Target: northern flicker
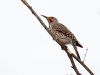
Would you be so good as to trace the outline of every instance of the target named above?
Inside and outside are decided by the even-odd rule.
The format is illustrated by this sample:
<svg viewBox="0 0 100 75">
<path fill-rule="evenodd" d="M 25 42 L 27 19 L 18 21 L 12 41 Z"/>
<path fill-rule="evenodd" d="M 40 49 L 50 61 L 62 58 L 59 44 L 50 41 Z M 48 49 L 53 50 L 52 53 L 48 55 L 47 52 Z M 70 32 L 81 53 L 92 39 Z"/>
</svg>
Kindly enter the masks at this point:
<svg viewBox="0 0 100 75">
<path fill-rule="evenodd" d="M 78 58 L 80 59 L 80 56 L 77 50 L 77 47 L 76 46 L 83 48 L 83 47 L 78 41 L 72 32 L 70 31 L 69 30 L 67 27 L 60 23 L 58 21 L 56 18 L 51 16 L 49 17 L 42 15 L 40 15 L 46 18 L 49 24 L 49 29 L 54 37 L 54 40 L 57 40 L 63 45 L 71 44 L 73 47 L 75 51 Z"/>
</svg>

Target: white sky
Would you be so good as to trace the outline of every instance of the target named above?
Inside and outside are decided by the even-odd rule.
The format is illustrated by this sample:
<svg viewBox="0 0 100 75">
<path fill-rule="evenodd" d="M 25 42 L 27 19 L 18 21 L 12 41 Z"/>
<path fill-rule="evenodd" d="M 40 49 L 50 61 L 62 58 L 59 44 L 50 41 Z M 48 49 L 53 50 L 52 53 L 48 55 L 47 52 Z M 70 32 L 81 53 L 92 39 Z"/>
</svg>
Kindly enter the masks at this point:
<svg viewBox="0 0 100 75">
<path fill-rule="evenodd" d="M 76 75 L 74 71 L 71 67 L 70 61 L 67 55 L 64 51 L 62 51 L 59 45 L 54 41 L 53 41 L 51 37 L 41 25 L 37 19 L 31 13 L 29 9 L 19 0 L 1 0 L 0 3 L 0 75 L 64 75 L 68 74 L 69 75 L 71 74 Z M 54 16 L 58 19 L 60 23 L 62 23 L 68 27 L 75 35 L 84 48 L 83 49 L 79 48 L 78 49 L 80 55 L 82 60 L 83 60 L 86 49 L 87 48 L 89 49 L 86 57 L 85 64 L 93 71 L 95 75 L 99 75 L 100 73 L 99 71 L 100 67 L 100 58 L 99 60 L 100 54 L 100 48 L 99 44 L 100 40 L 100 33 L 99 35 L 100 29 L 100 0 L 27 0 L 29 3 L 41 18 L 48 26 L 47 20 L 40 16 L 42 14 L 48 16 Z M 79 70 L 82 75 L 89 75 L 89 74 L 80 64 L 76 62 L 76 64 Z M 75 53 L 72 47 L 69 44 L 69 49 L 74 53 Z"/>
</svg>

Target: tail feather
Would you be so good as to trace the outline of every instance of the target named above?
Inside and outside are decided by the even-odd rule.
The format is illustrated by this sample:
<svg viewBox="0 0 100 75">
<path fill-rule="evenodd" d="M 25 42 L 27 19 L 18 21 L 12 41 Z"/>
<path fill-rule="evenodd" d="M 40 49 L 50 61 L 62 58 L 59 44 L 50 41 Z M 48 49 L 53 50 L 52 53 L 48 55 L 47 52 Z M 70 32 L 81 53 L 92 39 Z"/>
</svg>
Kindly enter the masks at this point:
<svg viewBox="0 0 100 75">
<path fill-rule="evenodd" d="M 75 46 L 73 46 L 76 54 L 79 59 L 81 60 L 80 56 L 77 50 L 77 47 Z"/>
<path fill-rule="evenodd" d="M 78 41 L 74 42 L 77 44 L 75 45 L 82 48 L 84 47 L 80 44 L 79 43 Z"/>
</svg>

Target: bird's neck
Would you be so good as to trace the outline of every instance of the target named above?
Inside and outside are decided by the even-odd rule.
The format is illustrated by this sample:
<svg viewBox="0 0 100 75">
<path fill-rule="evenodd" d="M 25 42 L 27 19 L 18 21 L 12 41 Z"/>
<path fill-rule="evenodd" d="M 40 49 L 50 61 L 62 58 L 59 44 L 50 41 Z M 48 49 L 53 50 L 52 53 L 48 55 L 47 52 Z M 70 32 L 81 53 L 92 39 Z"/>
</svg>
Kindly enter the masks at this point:
<svg viewBox="0 0 100 75">
<path fill-rule="evenodd" d="M 49 23 L 49 29 L 53 29 L 52 28 L 53 25 L 59 23 L 57 22 L 51 22 L 53 23 Z"/>
<path fill-rule="evenodd" d="M 52 25 L 59 22 L 57 21 L 53 22 L 49 22 L 49 25 Z"/>
</svg>

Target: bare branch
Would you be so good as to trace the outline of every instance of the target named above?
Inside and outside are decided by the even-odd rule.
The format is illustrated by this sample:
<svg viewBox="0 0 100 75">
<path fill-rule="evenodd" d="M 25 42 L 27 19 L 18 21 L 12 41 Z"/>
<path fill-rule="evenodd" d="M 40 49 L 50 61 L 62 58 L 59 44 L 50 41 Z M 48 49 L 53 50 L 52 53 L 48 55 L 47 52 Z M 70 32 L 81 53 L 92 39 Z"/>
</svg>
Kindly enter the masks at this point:
<svg viewBox="0 0 100 75">
<path fill-rule="evenodd" d="M 72 56 L 73 57 L 86 69 L 91 75 L 95 75 L 94 74 L 84 63 L 85 62 L 83 62 L 77 58 L 73 53 Z"/>
<path fill-rule="evenodd" d="M 81 75 L 78 70 L 76 66 L 72 57 L 74 57 L 86 70 L 92 75 L 94 75 L 92 71 L 80 60 L 72 53 L 67 49 L 67 46 L 61 45 L 59 41 L 58 43 L 57 39 L 56 41 L 61 47 L 63 51 L 64 49 L 66 53 L 67 53 L 72 65 L 72 67 L 75 71 L 77 75 Z M 38 19 L 41 24 L 52 37 L 53 39 L 54 37 L 44 23 L 39 17 L 29 4 L 28 4 L 26 0 L 21 0 L 30 10 L 32 13 L 33 15 L 34 13 L 34 16 Z"/>
<path fill-rule="evenodd" d="M 67 46 L 65 50 L 65 51 L 67 54 L 71 62 L 72 66 L 72 67 L 75 71 L 77 75 L 81 75 L 78 70 L 76 66 L 72 57 L 72 52 L 71 54 L 70 50 L 68 50 Z M 66 52 L 66 50 L 67 50 L 67 51 Z M 70 54 L 69 55 L 69 53 L 70 53 Z"/>
<path fill-rule="evenodd" d="M 84 54 L 84 58 L 83 62 L 84 62 L 86 57 L 87 51 L 89 49 L 86 49 L 86 53 Z"/>
</svg>

